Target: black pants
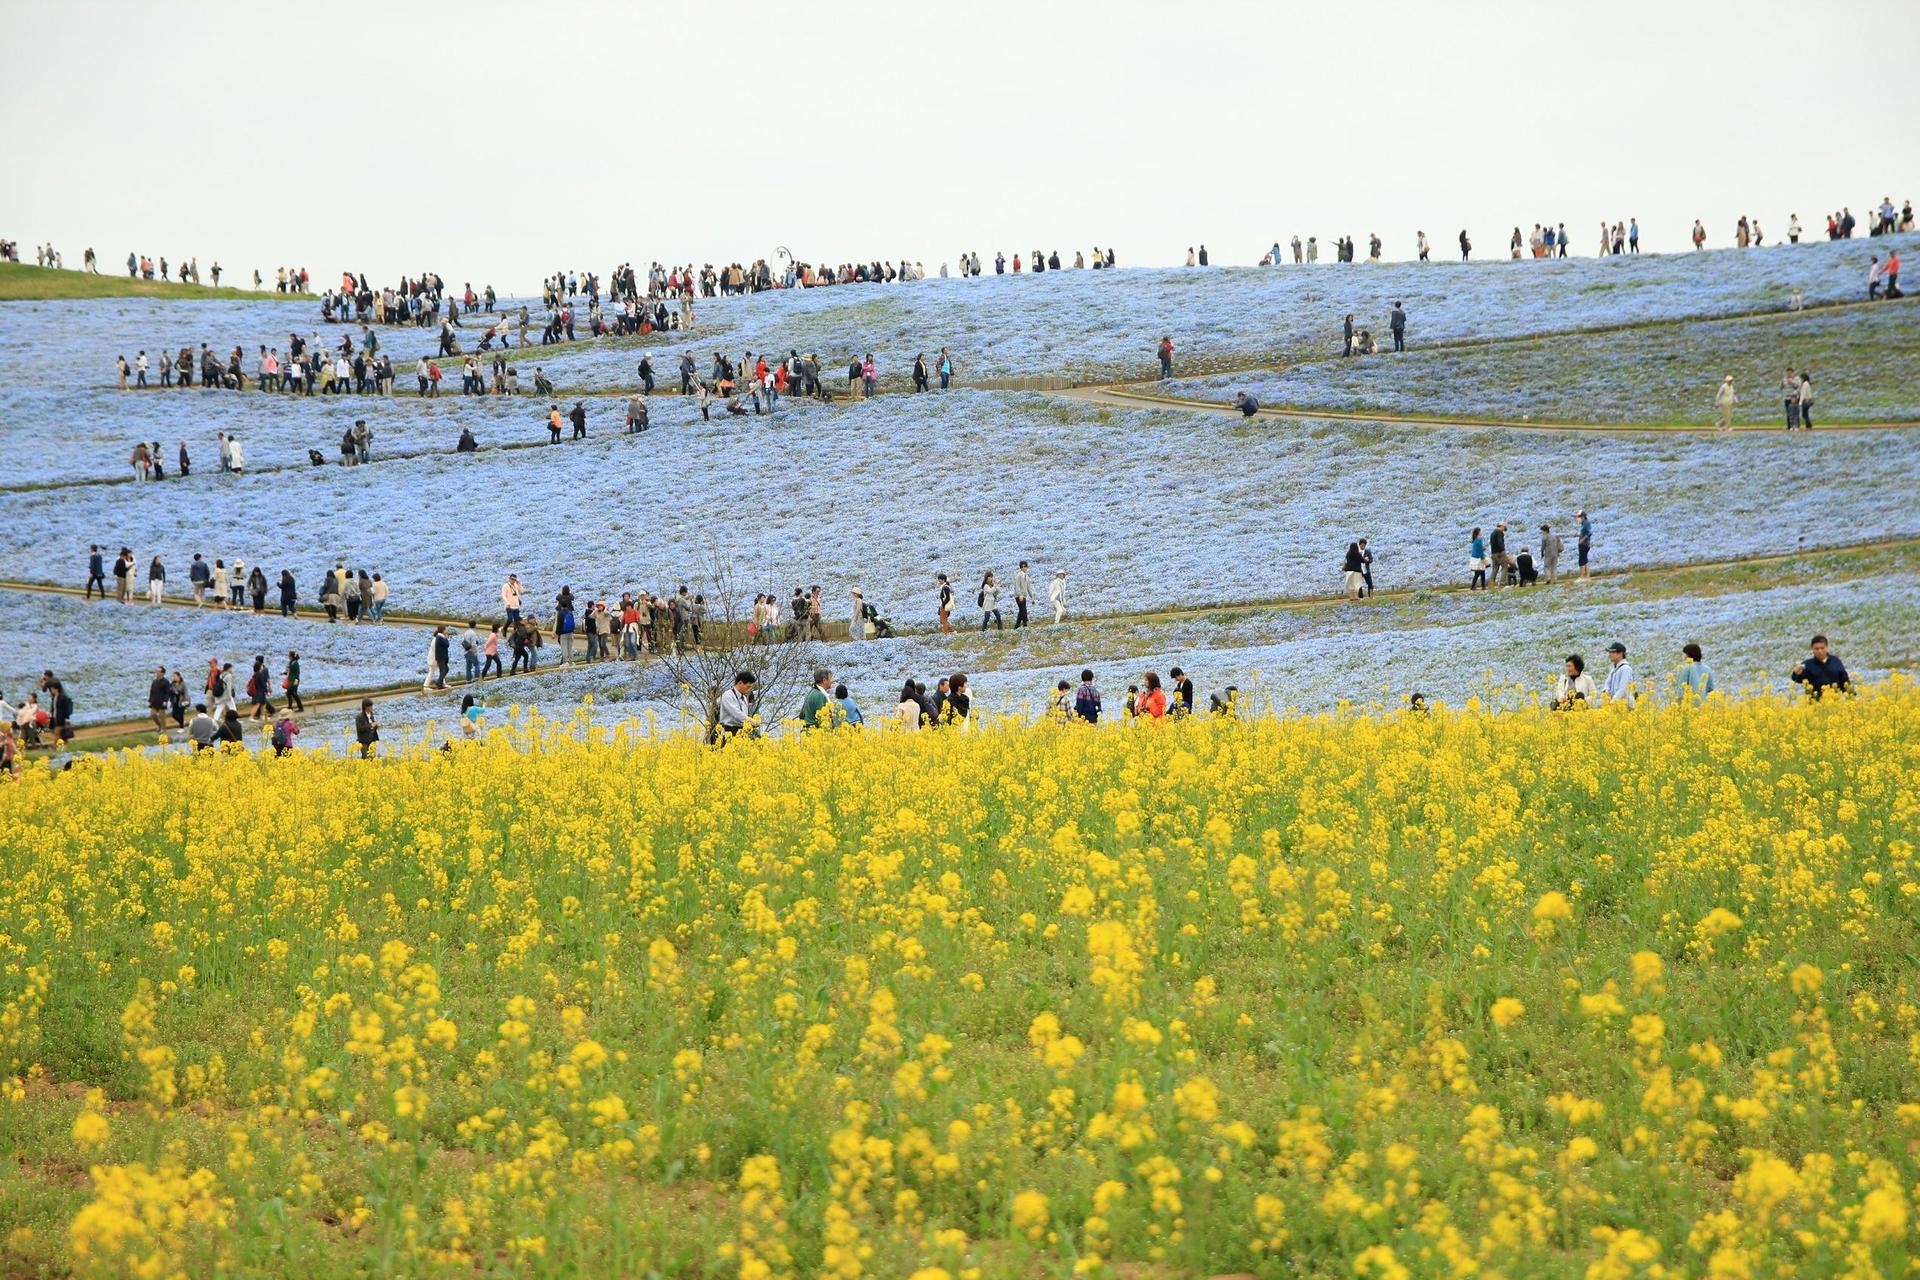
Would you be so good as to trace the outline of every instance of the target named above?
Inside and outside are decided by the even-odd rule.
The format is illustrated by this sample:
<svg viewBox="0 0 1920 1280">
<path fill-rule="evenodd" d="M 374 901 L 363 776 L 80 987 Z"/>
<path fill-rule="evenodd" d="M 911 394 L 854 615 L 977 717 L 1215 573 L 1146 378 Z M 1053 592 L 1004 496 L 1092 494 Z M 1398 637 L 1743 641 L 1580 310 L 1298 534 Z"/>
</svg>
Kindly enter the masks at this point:
<svg viewBox="0 0 1920 1280">
<path fill-rule="evenodd" d="M 104 575 L 98 574 L 91 574 L 88 579 L 86 588 L 83 598 L 91 598 L 91 594 L 97 585 L 101 599 L 107 598 L 106 585 Z"/>
<path fill-rule="evenodd" d="M 1403 331 L 1397 329 L 1393 331 L 1393 338 L 1394 350 L 1397 352 L 1404 352 L 1405 348 Z"/>
<path fill-rule="evenodd" d="M 523 663 L 525 664 L 525 670 L 530 673 L 534 670 L 533 659 L 533 650 L 525 648 L 521 648 L 514 651 L 511 665 L 509 669 L 511 673 L 521 672 Z"/>
<path fill-rule="evenodd" d="M 1016 598 L 1016 619 L 1014 624 L 1015 630 L 1028 625 L 1028 601 L 1024 598 Z"/>
<path fill-rule="evenodd" d="M 303 712 L 305 711 L 304 703 L 300 696 L 297 682 L 289 682 L 287 689 L 287 704 L 290 709 Z"/>
</svg>

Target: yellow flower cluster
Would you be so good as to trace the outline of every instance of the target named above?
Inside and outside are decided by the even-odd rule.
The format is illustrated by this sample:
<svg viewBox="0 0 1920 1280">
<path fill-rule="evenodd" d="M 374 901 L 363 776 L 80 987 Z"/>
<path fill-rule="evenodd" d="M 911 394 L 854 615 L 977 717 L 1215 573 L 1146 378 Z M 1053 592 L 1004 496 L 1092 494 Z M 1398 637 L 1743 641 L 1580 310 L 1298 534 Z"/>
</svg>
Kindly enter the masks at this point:
<svg viewBox="0 0 1920 1280">
<path fill-rule="evenodd" d="M 113 757 L 0 787 L 0 1144 L 12 1161 L 0 1232 L 24 1272 L 105 1274 L 910 1276 L 956 1280 L 1042 1275 L 1659 1276 L 1908 1275 L 1920 1152 L 1920 690 L 1897 681 L 1812 705 L 1766 699 L 1576 715 L 1468 711 L 1115 725 L 986 725 L 967 733 L 826 732 L 708 746 L 525 718 L 478 744 L 369 762 L 324 756 Z"/>
</svg>

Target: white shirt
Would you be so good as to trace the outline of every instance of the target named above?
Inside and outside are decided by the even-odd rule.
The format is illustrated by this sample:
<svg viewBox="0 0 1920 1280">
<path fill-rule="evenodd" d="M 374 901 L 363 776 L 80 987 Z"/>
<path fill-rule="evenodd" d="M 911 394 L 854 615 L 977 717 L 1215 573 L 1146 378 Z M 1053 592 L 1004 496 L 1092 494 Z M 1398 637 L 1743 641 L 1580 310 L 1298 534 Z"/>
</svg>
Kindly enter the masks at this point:
<svg viewBox="0 0 1920 1280">
<path fill-rule="evenodd" d="M 1049 603 L 1058 604 L 1064 600 L 1065 592 L 1065 579 L 1056 577 L 1049 586 Z"/>
<path fill-rule="evenodd" d="M 1598 700 L 1597 688 L 1591 676 L 1583 671 L 1579 676 L 1571 678 L 1563 673 L 1558 677 L 1554 692 L 1554 702 L 1568 704 L 1577 697 L 1590 704 Z"/>
<path fill-rule="evenodd" d="M 721 696 L 718 703 L 719 721 L 722 726 L 729 729 L 743 729 L 753 714 L 749 697 L 741 694 L 737 688 L 728 688 Z"/>
</svg>

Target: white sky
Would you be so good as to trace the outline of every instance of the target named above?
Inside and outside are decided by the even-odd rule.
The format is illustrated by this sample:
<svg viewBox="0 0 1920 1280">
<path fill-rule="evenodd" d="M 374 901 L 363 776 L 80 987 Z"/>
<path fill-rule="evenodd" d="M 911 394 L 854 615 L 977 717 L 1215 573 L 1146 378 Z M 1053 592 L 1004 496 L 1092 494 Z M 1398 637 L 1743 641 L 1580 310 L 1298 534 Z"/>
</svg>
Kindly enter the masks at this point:
<svg viewBox="0 0 1920 1280">
<path fill-rule="evenodd" d="M 56 244 L 72 267 L 90 243 L 110 270 L 131 251 L 220 262 L 234 276 L 302 263 L 323 283 L 350 267 L 381 283 L 419 269 L 523 293 L 557 267 L 603 271 L 615 262 L 747 261 L 785 245 L 805 261 L 918 258 L 931 273 L 960 254 L 1116 247 L 1122 265 L 1171 265 L 1203 241 L 1217 263 L 1253 263 L 1276 238 L 1381 234 L 1389 257 L 1410 257 L 1418 228 L 1446 255 L 1464 225 L 1480 256 L 1500 253 L 1514 223 L 1565 221 L 1576 253 L 1593 253 L 1600 221 L 1638 216 L 1647 248 L 1679 248 L 1696 215 L 1720 244 L 1743 212 L 1780 239 L 1791 211 L 1811 228 L 1827 209 L 1920 197 L 1920 147 L 1913 144 L 1910 63 L 1920 44 L 1920 0 L 1834 7 L 1800 0 L 1670 3 L 1371 2 L 841 3 L 397 3 L 339 8 L 250 3 L 0 0 L 0 115 L 6 130 L 0 237 Z"/>
</svg>

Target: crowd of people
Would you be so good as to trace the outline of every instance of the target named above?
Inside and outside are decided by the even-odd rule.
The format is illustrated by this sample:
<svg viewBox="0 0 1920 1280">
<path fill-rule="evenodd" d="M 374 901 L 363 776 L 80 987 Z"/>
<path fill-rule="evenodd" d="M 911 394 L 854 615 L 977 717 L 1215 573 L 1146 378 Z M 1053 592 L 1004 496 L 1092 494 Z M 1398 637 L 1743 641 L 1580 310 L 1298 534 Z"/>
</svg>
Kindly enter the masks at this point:
<svg viewBox="0 0 1920 1280">
<path fill-rule="evenodd" d="M 119 391 L 157 389 L 246 390 L 250 385 L 260 392 L 291 395 L 393 394 L 395 370 L 389 355 L 380 349 L 380 337 L 369 328 L 363 326 L 359 346 L 348 333 L 330 348 L 322 344 L 317 333 L 305 338 L 291 332 L 285 357 L 278 346 L 259 345 L 252 360 L 236 345 L 224 358 L 203 342 L 197 354 L 191 346 L 182 346 L 177 353 L 161 348 L 156 362 L 141 348 L 131 362 L 123 355 L 114 358 Z"/>
<path fill-rule="evenodd" d="M 200 553 L 193 553 L 183 574 L 190 599 L 195 606 L 266 613 L 271 608 L 286 618 L 294 615 L 302 603 L 296 580 L 290 568 L 271 578 L 261 564 L 250 565 L 241 557 L 208 559 Z M 143 572 L 132 550 L 122 545 L 110 564 L 99 544 L 91 544 L 83 600 L 110 599 L 132 605 L 138 591 L 150 606 L 167 603 L 170 576 L 161 554 L 152 556 Z M 317 603 L 331 622 L 383 622 L 390 588 L 382 573 L 349 569 L 341 562 L 325 571 Z"/>
</svg>

